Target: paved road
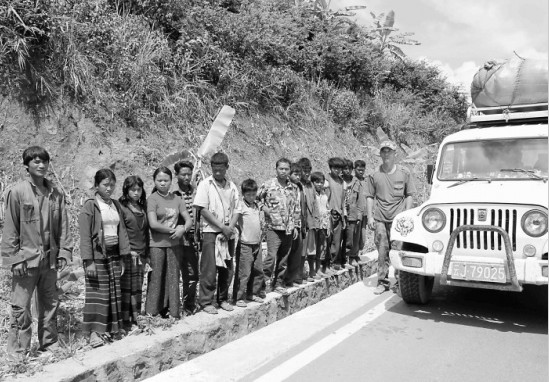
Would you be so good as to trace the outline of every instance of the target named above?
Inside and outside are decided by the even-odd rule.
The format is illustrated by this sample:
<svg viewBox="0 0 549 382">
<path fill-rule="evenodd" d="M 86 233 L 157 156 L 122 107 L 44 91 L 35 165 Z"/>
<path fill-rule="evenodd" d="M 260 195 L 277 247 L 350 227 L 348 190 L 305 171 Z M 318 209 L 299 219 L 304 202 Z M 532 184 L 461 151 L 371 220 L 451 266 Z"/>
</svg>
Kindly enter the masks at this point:
<svg viewBox="0 0 549 382">
<path fill-rule="evenodd" d="M 426 306 L 409 306 L 391 292 L 378 296 L 372 294 L 376 278 L 367 280 L 300 312 L 219 349 L 157 376 L 156 380 L 225 381 L 229 380 L 250 381 L 446 381 L 548 381 L 548 342 L 547 313 L 537 310 L 536 290 L 529 290 L 522 294 L 436 286 L 432 302 Z"/>
</svg>

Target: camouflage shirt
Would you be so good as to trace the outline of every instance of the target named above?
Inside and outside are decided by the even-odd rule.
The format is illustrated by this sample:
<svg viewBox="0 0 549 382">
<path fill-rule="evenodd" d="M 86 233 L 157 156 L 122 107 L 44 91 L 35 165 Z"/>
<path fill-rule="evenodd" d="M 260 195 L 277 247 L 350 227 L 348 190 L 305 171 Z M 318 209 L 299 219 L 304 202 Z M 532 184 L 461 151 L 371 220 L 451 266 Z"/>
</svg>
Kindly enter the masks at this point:
<svg viewBox="0 0 549 382">
<path fill-rule="evenodd" d="M 264 183 L 260 188 L 258 194 L 258 203 L 260 207 L 264 206 L 270 209 L 270 214 L 265 216 L 266 228 L 274 230 L 285 230 L 287 234 L 291 234 L 294 228 L 301 228 L 301 208 L 299 200 L 299 194 L 297 186 L 289 181 L 285 187 L 281 186 L 276 177 Z"/>
</svg>

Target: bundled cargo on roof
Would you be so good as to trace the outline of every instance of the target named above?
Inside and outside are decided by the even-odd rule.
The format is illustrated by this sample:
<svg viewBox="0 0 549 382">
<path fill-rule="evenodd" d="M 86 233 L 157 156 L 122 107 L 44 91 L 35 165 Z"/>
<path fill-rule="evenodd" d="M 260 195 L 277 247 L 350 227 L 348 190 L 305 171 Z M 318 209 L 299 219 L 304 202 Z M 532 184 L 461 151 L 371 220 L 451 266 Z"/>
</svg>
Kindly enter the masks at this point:
<svg viewBox="0 0 549 382">
<path fill-rule="evenodd" d="M 546 104 L 548 101 L 548 61 L 541 59 L 524 59 L 517 57 L 512 58 L 512 59 L 500 62 L 494 61 L 487 62 L 475 75 L 471 87 L 472 102 L 477 108 L 496 107 L 504 107 L 520 105 L 541 104 Z"/>
</svg>

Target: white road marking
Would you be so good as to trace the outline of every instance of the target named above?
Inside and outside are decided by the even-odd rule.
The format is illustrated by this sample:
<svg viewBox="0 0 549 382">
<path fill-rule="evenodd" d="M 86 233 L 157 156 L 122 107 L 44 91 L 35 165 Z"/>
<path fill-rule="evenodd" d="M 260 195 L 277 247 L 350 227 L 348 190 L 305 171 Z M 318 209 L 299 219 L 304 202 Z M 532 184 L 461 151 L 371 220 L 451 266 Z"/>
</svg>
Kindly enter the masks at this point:
<svg viewBox="0 0 549 382">
<path fill-rule="evenodd" d="M 277 382 L 286 379 L 299 370 L 336 346 L 383 314 L 391 307 L 399 301 L 396 297 L 387 307 L 386 303 L 396 296 L 392 294 L 371 309 L 348 324 L 332 333 L 295 356 L 271 370 L 257 379 L 256 382 Z"/>
</svg>

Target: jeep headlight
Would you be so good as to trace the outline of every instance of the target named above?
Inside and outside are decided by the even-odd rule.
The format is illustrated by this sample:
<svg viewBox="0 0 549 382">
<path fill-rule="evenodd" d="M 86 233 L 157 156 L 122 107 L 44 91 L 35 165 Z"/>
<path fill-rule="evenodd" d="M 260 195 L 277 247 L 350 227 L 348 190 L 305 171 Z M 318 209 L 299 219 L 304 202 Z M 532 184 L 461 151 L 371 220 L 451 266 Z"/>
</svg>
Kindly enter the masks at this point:
<svg viewBox="0 0 549 382">
<path fill-rule="evenodd" d="M 538 210 L 529 210 L 523 217 L 521 222 L 522 228 L 527 235 L 534 237 L 539 237 L 543 235 L 547 232 L 548 224 L 548 218 L 546 213 L 542 211 Z"/>
<path fill-rule="evenodd" d="M 444 213 L 440 209 L 436 208 L 428 208 L 423 214 L 422 221 L 424 228 L 428 231 L 432 233 L 436 233 L 441 231 L 444 227 L 446 223 L 446 218 Z"/>
</svg>

